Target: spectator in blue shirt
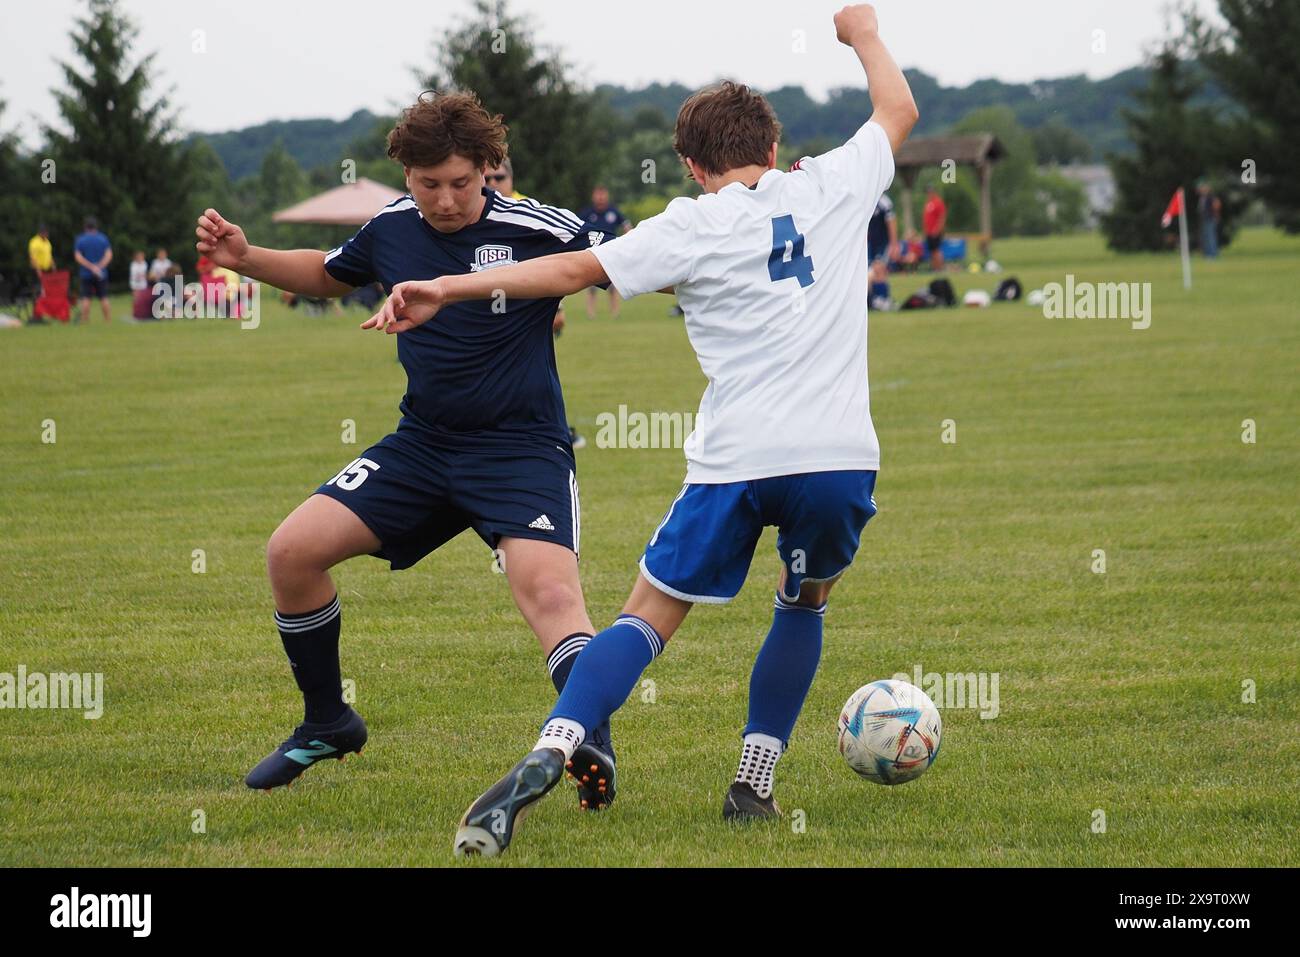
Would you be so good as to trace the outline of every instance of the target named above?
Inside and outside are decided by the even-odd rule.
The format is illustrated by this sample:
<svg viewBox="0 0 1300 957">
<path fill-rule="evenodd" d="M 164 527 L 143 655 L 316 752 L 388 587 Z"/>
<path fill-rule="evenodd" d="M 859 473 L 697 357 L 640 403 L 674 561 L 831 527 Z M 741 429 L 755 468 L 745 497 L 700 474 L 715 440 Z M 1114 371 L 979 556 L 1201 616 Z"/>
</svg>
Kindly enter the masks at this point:
<svg viewBox="0 0 1300 957">
<path fill-rule="evenodd" d="M 91 297 L 100 299 L 104 321 L 109 322 L 111 318 L 107 284 L 108 266 L 112 259 L 111 243 L 106 235 L 99 231 L 97 221 L 92 217 L 87 217 L 84 222 L 84 230 L 74 243 L 74 257 L 80 268 L 79 272 L 81 296 L 80 303 L 80 320 L 83 324 L 88 321 L 90 302 Z"/>
<path fill-rule="evenodd" d="M 630 221 L 616 208 L 610 205 L 608 190 L 603 186 L 598 186 L 592 191 L 592 204 L 577 213 L 589 230 L 598 231 L 606 240 L 628 231 L 631 227 Z M 588 288 L 587 301 L 587 317 L 592 320 L 595 316 L 597 291 L 595 286 Z M 620 299 L 611 282 L 608 291 L 612 318 L 617 318 L 619 313 Z"/>
</svg>

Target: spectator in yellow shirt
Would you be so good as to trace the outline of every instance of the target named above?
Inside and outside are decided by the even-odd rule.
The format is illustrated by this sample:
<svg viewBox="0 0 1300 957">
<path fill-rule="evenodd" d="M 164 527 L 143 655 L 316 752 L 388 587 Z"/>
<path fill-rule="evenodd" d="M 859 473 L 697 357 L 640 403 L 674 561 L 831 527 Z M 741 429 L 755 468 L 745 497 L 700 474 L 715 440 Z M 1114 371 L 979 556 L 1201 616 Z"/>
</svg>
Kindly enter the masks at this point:
<svg viewBox="0 0 1300 957">
<path fill-rule="evenodd" d="M 41 274 L 52 271 L 55 267 L 48 227 L 43 223 L 38 226 L 37 232 L 29 241 L 28 248 L 30 266 L 36 274 L 37 281 L 39 286 Z"/>
</svg>

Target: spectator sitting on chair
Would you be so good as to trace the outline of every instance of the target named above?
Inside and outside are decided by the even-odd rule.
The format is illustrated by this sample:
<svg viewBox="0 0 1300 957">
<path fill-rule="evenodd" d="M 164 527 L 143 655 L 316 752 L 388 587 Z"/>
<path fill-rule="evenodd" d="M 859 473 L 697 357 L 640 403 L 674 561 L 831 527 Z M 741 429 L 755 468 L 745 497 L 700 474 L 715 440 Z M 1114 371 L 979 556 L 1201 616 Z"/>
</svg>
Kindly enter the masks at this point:
<svg viewBox="0 0 1300 957">
<path fill-rule="evenodd" d="M 626 233 L 631 227 L 630 221 L 616 208 L 610 205 L 608 190 L 603 186 L 597 186 L 592 192 L 592 204 L 577 213 L 578 217 L 591 227 L 604 233 L 606 239 L 611 239 L 622 233 Z M 620 299 L 614 286 L 611 282 L 608 292 L 612 318 L 618 318 Z M 597 291 L 595 286 L 588 288 L 587 299 L 587 316 L 590 320 L 595 317 Z"/>
<path fill-rule="evenodd" d="M 923 209 L 923 226 L 926 248 L 929 255 L 932 267 L 936 271 L 942 271 L 944 264 L 942 245 L 947 211 L 946 206 L 936 187 L 931 184 L 927 189 L 927 200 Z"/>
<path fill-rule="evenodd" d="M 154 283 L 166 281 L 170 275 L 173 264 L 168 256 L 168 252 L 164 247 L 156 250 L 155 257 L 149 266 L 147 277 L 149 282 Z"/>
<path fill-rule="evenodd" d="M 148 269 L 145 252 L 141 250 L 134 251 L 132 260 L 129 265 L 129 287 L 133 292 L 148 289 L 147 273 Z"/>
<path fill-rule="evenodd" d="M 150 285 L 147 277 L 148 265 L 145 252 L 137 249 L 129 265 L 129 285 L 132 295 L 132 318 L 139 320 L 146 320 L 152 318 L 151 308 Z"/>
<path fill-rule="evenodd" d="M 112 259 L 111 243 L 106 235 L 99 231 L 97 221 L 92 217 L 87 217 L 84 222 L 84 230 L 74 243 L 74 257 L 79 266 L 81 292 L 80 319 L 82 323 L 88 322 L 90 298 L 99 298 L 105 323 L 111 321 L 110 304 L 108 298 L 108 267 Z"/>
<path fill-rule="evenodd" d="M 38 226 L 36 234 L 31 237 L 28 244 L 29 262 L 32 269 L 36 273 L 37 288 L 40 289 L 41 274 L 53 271 L 55 266 L 49 235 L 48 227 L 43 223 Z"/>
</svg>

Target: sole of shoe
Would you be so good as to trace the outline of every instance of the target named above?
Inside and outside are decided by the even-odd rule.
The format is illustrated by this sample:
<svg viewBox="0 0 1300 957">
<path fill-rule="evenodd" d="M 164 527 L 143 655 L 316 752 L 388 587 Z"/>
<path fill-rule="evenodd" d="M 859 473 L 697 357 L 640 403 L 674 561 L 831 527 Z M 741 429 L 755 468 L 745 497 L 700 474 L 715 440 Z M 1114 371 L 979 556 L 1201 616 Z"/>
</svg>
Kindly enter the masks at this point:
<svg viewBox="0 0 1300 957">
<path fill-rule="evenodd" d="M 580 806 L 584 811 L 599 811 L 612 804 L 615 796 L 615 766 L 606 754 L 598 749 L 582 745 L 575 751 L 573 759 L 566 763 L 566 775 L 576 785 Z"/>
<path fill-rule="evenodd" d="M 509 773 L 515 777 L 508 794 L 476 812 L 473 804 L 462 818 L 453 842 L 453 854 L 459 858 L 473 856 L 496 857 L 508 846 L 509 840 L 503 846 L 498 835 L 513 834 L 515 829 L 524 819 L 534 803 L 551 790 L 560 778 L 550 781 L 540 758 L 526 758 L 521 766 Z"/>
</svg>

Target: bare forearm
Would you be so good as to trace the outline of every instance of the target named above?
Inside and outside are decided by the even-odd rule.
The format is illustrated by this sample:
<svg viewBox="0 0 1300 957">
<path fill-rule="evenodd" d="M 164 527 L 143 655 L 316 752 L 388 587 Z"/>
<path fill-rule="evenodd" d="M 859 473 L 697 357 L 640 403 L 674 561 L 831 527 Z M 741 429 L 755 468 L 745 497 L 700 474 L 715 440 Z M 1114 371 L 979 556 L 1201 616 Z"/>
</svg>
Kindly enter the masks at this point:
<svg viewBox="0 0 1300 957">
<path fill-rule="evenodd" d="M 276 250 L 250 245 L 237 271 L 256 280 L 287 291 L 311 297 L 322 298 L 343 296 L 354 288 L 334 278 L 324 269 L 325 253 L 318 250 Z"/>
<path fill-rule="evenodd" d="M 608 280 L 595 255 L 585 252 L 561 253 L 482 272 L 443 277 L 439 280 L 445 303 L 473 300 L 485 300 L 502 294 L 508 299 L 531 299 L 561 297 L 580 291 L 588 286 Z"/>
<path fill-rule="evenodd" d="M 876 34 L 858 41 L 853 47 L 865 70 L 874 111 L 871 119 L 883 127 L 889 136 L 892 148 L 896 151 L 906 139 L 917 121 L 919 114 L 907 80 L 879 36 Z"/>
</svg>

